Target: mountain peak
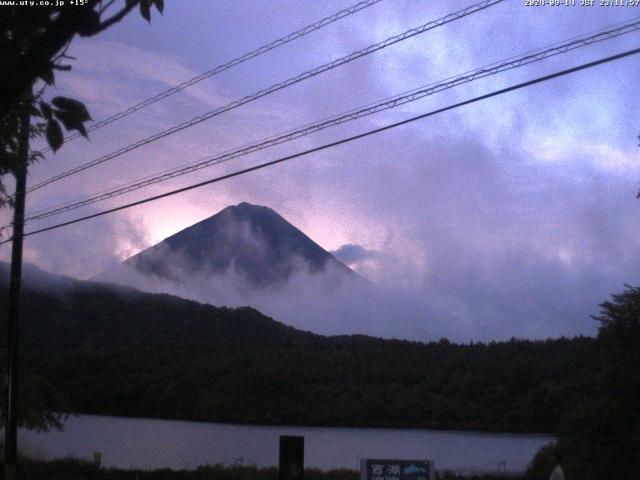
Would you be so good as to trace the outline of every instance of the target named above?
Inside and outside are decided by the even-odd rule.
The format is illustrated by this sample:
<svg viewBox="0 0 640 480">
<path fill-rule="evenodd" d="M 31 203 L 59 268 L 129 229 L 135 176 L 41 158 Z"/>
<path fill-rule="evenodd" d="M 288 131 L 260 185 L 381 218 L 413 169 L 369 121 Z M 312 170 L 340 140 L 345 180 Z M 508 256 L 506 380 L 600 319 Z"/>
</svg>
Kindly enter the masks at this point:
<svg viewBox="0 0 640 480">
<path fill-rule="evenodd" d="M 218 213 L 221 213 L 225 211 L 240 212 L 245 212 L 256 213 L 263 212 L 267 211 L 276 213 L 268 207 L 260 205 L 253 204 L 246 202 L 242 202 L 236 205 L 232 205 L 227 207 Z"/>
<path fill-rule="evenodd" d="M 272 210 L 265 206 L 257 205 L 256 205 L 246 202 L 242 202 L 238 204 L 237 205 L 228 207 L 228 208 L 235 209 L 250 209 L 259 210 L 263 209 Z"/>
<path fill-rule="evenodd" d="M 226 208 L 214 215 L 171 236 L 154 246 L 125 261 L 125 265 L 144 275 L 171 280 L 198 275 L 221 275 L 231 272 L 240 276 L 252 287 L 269 287 L 285 282 L 294 274 L 300 271 L 311 274 L 322 272 L 329 266 L 334 267 L 349 277 L 356 274 L 275 211 L 268 207 L 243 202 Z"/>
<path fill-rule="evenodd" d="M 213 219 L 219 215 L 230 214 L 240 218 L 251 219 L 256 219 L 262 217 L 271 217 L 275 216 L 280 218 L 285 221 L 277 212 L 270 208 L 265 206 L 253 204 L 246 202 L 242 202 L 236 205 L 228 206 L 218 213 L 208 218 Z"/>
</svg>

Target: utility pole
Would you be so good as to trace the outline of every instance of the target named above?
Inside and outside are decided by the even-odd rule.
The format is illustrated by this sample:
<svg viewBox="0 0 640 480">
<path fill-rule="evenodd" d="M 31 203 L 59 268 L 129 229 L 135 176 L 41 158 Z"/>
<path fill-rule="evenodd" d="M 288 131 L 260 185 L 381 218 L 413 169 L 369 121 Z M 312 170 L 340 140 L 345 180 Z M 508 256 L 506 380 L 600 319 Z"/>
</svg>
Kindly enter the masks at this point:
<svg viewBox="0 0 640 480">
<path fill-rule="evenodd" d="M 24 220 L 27 166 L 29 153 L 30 111 L 31 94 L 29 92 L 23 107 L 20 124 L 19 137 L 15 175 L 16 183 L 13 226 L 12 241 L 12 250 L 8 307 L 8 352 L 6 388 L 4 471 L 4 480 L 15 480 L 16 476 L 17 450 L 17 419 L 19 356 L 19 324 Z"/>
</svg>

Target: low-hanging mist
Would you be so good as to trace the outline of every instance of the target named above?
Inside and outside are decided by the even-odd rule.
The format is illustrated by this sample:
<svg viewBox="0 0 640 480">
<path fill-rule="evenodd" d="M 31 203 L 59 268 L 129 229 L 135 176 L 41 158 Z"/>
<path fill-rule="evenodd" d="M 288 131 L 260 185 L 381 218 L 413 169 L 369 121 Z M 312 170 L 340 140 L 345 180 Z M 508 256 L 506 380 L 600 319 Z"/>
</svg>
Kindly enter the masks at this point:
<svg viewBox="0 0 640 480">
<path fill-rule="evenodd" d="M 167 293 L 209 304 L 228 307 L 251 306 L 294 327 L 327 335 L 359 333 L 384 337 L 429 339 L 443 336 L 456 337 L 455 327 L 446 329 L 427 319 L 428 305 L 417 294 L 406 289 L 377 286 L 351 270 L 332 255 L 321 248 L 271 209 L 242 203 L 188 228 L 99 275 L 94 279 L 131 286 L 148 292 Z"/>
<path fill-rule="evenodd" d="M 403 265 L 393 255 L 366 249 L 358 245 L 345 245 L 331 255 L 270 208 L 241 203 L 180 232 L 94 278 L 133 287 L 150 292 L 167 293 L 209 304 L 228 307 L 251 306 L 276 319 L 296 328 L 326 335 L 361 334 L 391 338 L 432 340 L 444 337 L 457 341 L 504 339 L 514 337 L 539 337 L 540 326 L 559 298 L 561 291 L 549 294 L 549 308 L 535 309 L 535 299 L 526 295 L 526 284 L 513 286 L 503 297 L 488 297 L 492 284 L 475 282 L 473 275 L 469 275 L 467 289 L 477 297 L 475 309 L 463 304 L 446 293 L 447 273 L 442 271 L 440 288 L 430 287 L 410 265 Z M 519 308 L 512 308 L 514 318 L 508 322 L 501 321 L 496 308 L 512 294 L 520 299 Z M 336 256 L 362 273 L 364 277 L 349 269 Z M 528 318 L 518 318 L 521 309 L 529 311 Z M 548 337 L 564 333 L 547 330 Z"/>
</svg>

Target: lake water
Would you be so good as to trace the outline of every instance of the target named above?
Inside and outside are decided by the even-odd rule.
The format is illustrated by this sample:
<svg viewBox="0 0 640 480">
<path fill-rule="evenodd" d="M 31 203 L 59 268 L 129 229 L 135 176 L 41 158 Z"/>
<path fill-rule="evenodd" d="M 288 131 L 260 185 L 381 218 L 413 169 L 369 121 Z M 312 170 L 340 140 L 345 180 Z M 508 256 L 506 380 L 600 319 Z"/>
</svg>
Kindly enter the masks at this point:
<svg viewBox="0 0 640 480">
<path fill-rule="evenodd" d="M 324 469 L 339 468 L 358 469 L 359 458 L 401 458 L 434 459 L 437 469 L 448 469 L 483 472 L 498 471 L 501 463 L 505 461 L 506 471 L 513 472 L 523 471 L 539 448 L 553 440 L 553 436 L 530 434 L 494 434 L 490 433 L 395 429 L 295 427 L 254 426 L 99 416 L 81 415 L 68 418 L 63 432 L 38 433 L 20 430 L 19 435 L 19 448 L 26 453 L 39 458 L 50 459 L 68 456 L 90 460 L 93 452 L 101 452 L 104 466 L 110 467 L 151 469 L 166 467 L 175 469 L 194 468 L 198 465 L 220 463 L 228 465 L 240 462 L 264 467 L 278 465 L 279 435 L 303 435 L 305 439 L 305 466 Z"/>
</svg>

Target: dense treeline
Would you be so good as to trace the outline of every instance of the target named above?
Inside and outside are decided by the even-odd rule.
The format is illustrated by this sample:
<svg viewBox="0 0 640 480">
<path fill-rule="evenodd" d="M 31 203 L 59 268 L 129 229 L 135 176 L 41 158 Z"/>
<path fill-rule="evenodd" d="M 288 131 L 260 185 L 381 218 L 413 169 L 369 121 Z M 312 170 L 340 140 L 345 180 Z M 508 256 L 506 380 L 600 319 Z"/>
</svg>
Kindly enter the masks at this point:
<svg viewBox="0 0 640 480">
<path fill-rule="evenodd" d="M 45 392 L 38 405 L 52 402 L 54 407 L 84 413 L 171 418 L 244 423 L 355 426 L 381 426 L 555 432 L 577 403 L 590 395 L 599 353 L 599 343 L 591 338 L 496 342 L 485 344 L 457 345 L 444 340 L 428 343 L 376 339 L 362 336 L 325 337 L 289 328 L 249 308 L 233 309 L 217 308 L 165 295 L 144 294 L 136 291 L 81 282 L 69 282 L 52 293 L 26 289 L 23 304 L 22 352 L 29 379 L 38 379 L 28 392 Z M 6 304 L 6 292 L 1 293 L 0 302 Z"/>
<path fill-rule="evenodd" d="M 611 299 L 601 304 L 600 315 L 593 317 L 600 322 L 598 337 L 598 365 L 594 371 L 590 394 L 581 398 L 560 424 L 560 439 L 554 447 L 540 450 L 529 470 L 528 478 L 546 480 L 550 465 L 549 461 L 551 450 L 558 452 L 565 458 L 565 466 L 570 478 L 585 480 L 613 479 L 620 480 L 637 480 L 640 469 L 640 377 L 638 370 L 640 366 L 640 288 L 628 287 L 623 293 L 613 295 Z"/>
<path fill-rule="evenodd" d="M 326 425 L 432 427 L 525 431 L 556 431 L 560 417 L 571 409 L 587 380 L 585 374 L 577 371 L 575 380 L 564 381 L 555 370 L 552 361 L 564 347 L 561 342 L 531 345 L 532 352 L 518 353 L 520 342 L 497 347 L 477 347 L 471 352 L 462 347 L 435 344 L 415 348 L 411 345 L 379 344 L 365 340 L 347 340 L 331 345 L 315 344 L 248 348 L 217 345 L 208 347 L 156 346 L 99 354 L 86 353 L 31 357 L 33 368 L 49 379 L 63 392 L 69 392 L 71 406 L 80 412 L 248 423 Z M 575 348 L 577 356 L 589 355 L 586 343 Z M 505 360 L 503 364 L 490 359 L 493 353 Z"/>
</svg>

